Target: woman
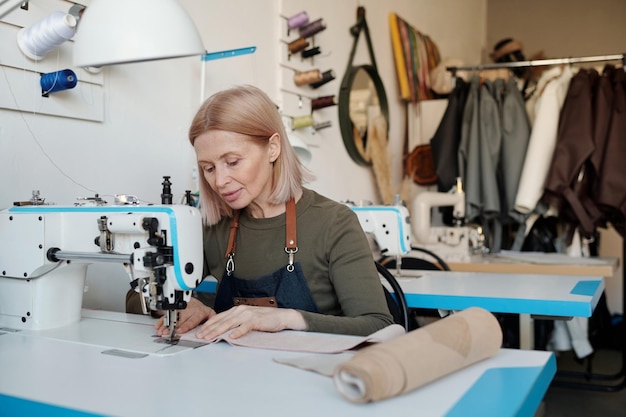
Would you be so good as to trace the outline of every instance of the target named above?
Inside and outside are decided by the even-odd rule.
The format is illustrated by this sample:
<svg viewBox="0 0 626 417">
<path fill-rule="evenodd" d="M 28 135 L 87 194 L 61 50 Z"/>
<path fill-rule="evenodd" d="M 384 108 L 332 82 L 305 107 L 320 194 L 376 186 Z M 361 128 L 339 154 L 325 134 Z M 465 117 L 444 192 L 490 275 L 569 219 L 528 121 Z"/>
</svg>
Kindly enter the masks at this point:
<svg viewBox="0 0 626 417">
<path fill-rule="evenodd" d="M 280 116 L 275 105 L 264 92 L 254 86 L 240 86 L 220 92 L 211 97 L 201 106 L 190 127 L 189 138 L 196 152 L 200 175 L 201 208 L 205 224 L 204 237 L 205 271 L 219 277 L 214 309 L 193 297 L 185 310 L 181 310 L 176 331 L 184 333 L 203 323 L 196 332 L 197 337 L 209 340 L 231 329 L 231 337 L 237 338 L 252 330 L 275 332 L 285 329 L 364 335 L 370 334 L 393 323 L 377 273 L 368 242 L 355 214 L 345 205 L 332 201 L 302 186 L 308 177 L 289 142 Z M 166 334 L 168 330 L 161 321 L 157 325 L 158 334 Z"/>
</svg>

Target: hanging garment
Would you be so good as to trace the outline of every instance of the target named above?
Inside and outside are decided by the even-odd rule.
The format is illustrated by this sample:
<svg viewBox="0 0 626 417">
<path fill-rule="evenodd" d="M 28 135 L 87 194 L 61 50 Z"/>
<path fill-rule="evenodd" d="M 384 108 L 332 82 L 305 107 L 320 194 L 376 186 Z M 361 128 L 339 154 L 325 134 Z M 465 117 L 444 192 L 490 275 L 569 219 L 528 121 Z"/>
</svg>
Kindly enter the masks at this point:
<svg viewBox="0 0 626 417">
<path fill-rule="evenodd" d="M 593 99 L 598 79 L 598 73 L 594 70 L 581 69 L 571 80 L 560 115 L 556 143 L 551 163 L 546 178 L 545 184 L 544 201 L 558 211 L 560 218 L 570 225 L 570 229 L 566 243 L 571 243 L 574 228 L 578 227 L 583 237 L 592 238 L 601 215 L 591 198 L 591 189 L 590 176 L 586 173 L 592 169 L 590 159 L 595 150 L 594 138 Z"/>
<path fill-rule="evenodd" d="M 544 72 L 538 81 L 536 87 L 532 96 L 526 99 L 525 105 L 531 126 L 534 125 L 534 121 L 536 116 L 536 105 L 539 99 L 545 90 L 546 86 L 552 81 L 556 79 L 561 75 L 562 71 L 561 67 L 557 66 L 550 69 Z"/>
<path fill-rule="evenodd" d="M 595 149 L 590 159 L 593 170 L 594 177 L 593 182 L 597 183 L 602 164 L 604 158 L 613 109 L 614 93 L 613 81 L 617 70 L 614 65 L 608 64 L 604 68 L 600 77 L 597 83 L 597 89 L 594 101 L 594 127 L 593 136 Z M 597 200 L 596 196 L 597 190 L 593 189 L 594 200 Z"/>
<path fill-rule="evenodd" d="M 551 339 L 548 345 L 548 349 L 556 351 L 569 350 L 573 349 L 578 358 L 584 358 L 593 353 L 593 347 L 589 339 L 589 334 L 588 327 L 589 319 L 585 317 L 574 317 L 573 319 L 565 321 L 557 319 L 554 323 L 554 331 Z M 581 257 L 582 249 L 580 236 L 576 230 L 571 246 L 570 244 L 565 252 L 571 257 Z"/>
<path fill-rule="evenodd" d="M 613 101 L 611 121 L 606 140 L 606 145 L 597 184 L 597 202 L 615 229 L 622 237 L 626 237 L 626 180 L 626 164 L 623 159 L 626 154 L 626 141 L 624 137 L 626 130 L 626 73 L 622 71 L 615 71 L 613 78 Z"/>
<path fill-rule="evenodd" d="M 500 195 L 496 178 L 497 168 L 499 164 L 501 147 L 501 132 L 499 106 L 496 100 L 496 96 L 502 97 L 502 90 L 498 91 L 496 83 L 489 80 L 484 80 L 482 84 L 479 96 L 479 132 L 478 139 L 480 142 L 478 147 L 479 151 L 479 164 L 481 188 L 480 191 L 480 201 L 483 216 L 489 219 L 498 217 L 500 213 Z"/>
<path fill-rule="evenodd" d="M 470 83 L 463 115 L 461 130 L 461 140 L 459 146 L 458 156 L 459 172 L 465 188 L 466 208 L 466 220 L 469 222 L 476 221 L 479 217 L 482 211 L 481 197 L 480 162 L 480 136 L 479 115 L 480 81 L 478 77 L 474 76 L 470 81 Z"/>
<path fill-rule="evenodd" d="M 502 174 L 503 193 L 501 199 L 503 217 L 515 217 L 514 205 L 524 161 L 528 146 L 531 130 L 524 99 L 515 79 L 511 77 L 507 82 L 501 110 L 501 122 L 502 140 L 500 165 Z"/>
<path fill-rule="evenodd" d="M 500 109 L 504 94 L 504 81 L 500 79 L 495 81 L 484 80 L 480 92 L 479 125 L 480 153 L 479 160 L 481 188 L 481 197 L 483 228 L 488 238 L 490 249 L 494 252 L 499 252 L 502 244 L 502 227 L 501 204 L 502 186 L 500 166 L 500 161 L 502 137 Z"/>
<path fill-rule="evenodd" d="M 430 141 L 437 179 L 438 192 L 447 192 L 456 184 L 456 180 L 459 176 L 458 155 L 459 146 L 461 139 L 461 127 L 468 90 L 469 85 L 462 78 L 457 78 L 455 87 L 450 95 L 446 109 L 439 125 L 434 135 Z"/>
<path fill-rule="evenodd" d="M 501 146 L 501 135 L 499 106 L 496 97 L 501 101 L 503 96 L 504 81 L 495 83 L 490 80 L 481 81 L 478 76 L 474 76 L 471 81 L 464 111 L 459 149 L 459 169 L 465 189 L 466 205 L 466 221 L 481 224 L 490 241 L 489 247 L 496 250 L 500 249 L 502 232 L 501 223 L 500 188 L 498 177 Z"/>
<path fill-rule="evenodd" d="M 406 21 L 394 13 L 389 13 L 389 20 L 390 32 L 395 65 L 399 83 L 401 99 L 415 103 L 422 100 L 435 98 L 431 88 L 430 73 L 439 63 L 441 59 L 438 47 L 432 39 L 413 27 Z"/>
<path fill-rule="evenodd" d="M 545 180 L 550 164 L 556 143 L 559 115 L 573 74 L 570 67 L 565 67 L 559 77 L 548 82 L 535 105 L 535 111 L 536 117 L 531 132 L 514 207 L 520 213 L 526 215 L 534 211 L 543 193 Z"/>
</svg>

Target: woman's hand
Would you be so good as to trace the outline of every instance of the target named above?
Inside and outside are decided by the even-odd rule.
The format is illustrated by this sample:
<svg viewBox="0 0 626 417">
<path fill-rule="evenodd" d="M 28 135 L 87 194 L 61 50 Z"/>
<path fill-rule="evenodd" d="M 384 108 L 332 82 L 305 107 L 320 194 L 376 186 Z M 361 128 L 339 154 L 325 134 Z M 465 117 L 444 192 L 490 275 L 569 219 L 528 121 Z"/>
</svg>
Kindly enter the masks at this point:
<svg viewBox="0 0 626 417">
<path fill-rule="evenodd" d="M 235 339 L 244 335 L 253 330 L 271 332 L 275 332 L 287 329 L 296 330 L 306 330 L 307 326 L 302 314 L 293 309 L 286 309 L 270 307 L 259 307 L 255 306 L 239 305 L 221 313 L 212 315 L 199 329 L 195 336 L 202 339 L 211 340 L 232 329 L 236 329 L 229 334 L 231 338 Z"/>
<path fill-rule="evenodd" d="M 207 306 L 197 299 L 192 297 L 188 303 L 186 308 L 182 310 L 177 310 L 178 317 L 176 325 L 176 333 L 185 333 L 193 329 L 203 322 L 216 314 L 214 310 Z M 164 323 L 164 317 L 161 317 L 155 326 L 158 336 L 161 336 L 169 334 L 169 328 Z"/>
</svg>

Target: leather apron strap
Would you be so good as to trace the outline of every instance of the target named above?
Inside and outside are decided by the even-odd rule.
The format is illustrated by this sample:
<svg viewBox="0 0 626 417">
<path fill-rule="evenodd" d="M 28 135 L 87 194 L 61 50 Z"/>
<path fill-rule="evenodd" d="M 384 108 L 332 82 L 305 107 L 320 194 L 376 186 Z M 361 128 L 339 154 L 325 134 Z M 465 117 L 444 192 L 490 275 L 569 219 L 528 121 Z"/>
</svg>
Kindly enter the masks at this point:
<svg viewBox="0 0 626 417">
<path fill-rule="evenodd" d="M 234 261 L 237 233 L 239 222 L 239 213 L 235 213 L 230 231 L 228 245 L 225 256 L 227 260 L 227 267 L 218 286 L 214 307 L 216 312 L 222 312 L 234 306 L 243 304 L 257 306 L 291 308 L 313 312 L 319 312 L 303 273 L 300 264 L 294 262 L 294 255 L 298 250 L 296 235 L 296 207 L 295 200 L 291 199 L 286 205 L 285 226 L 286 230 L 285 241 L 285 250 L 288 255 L 289 263 L 272 273 L 256 278 L 241 279 L 234 272 Z"/>
<path fill-rule="evenodd" d="M 227 249 L 225 255 L 225 259 L 227 259 L 226 270 L 227 274 L 230 276 L 234 270 L 234 257 L 236 250 L 236 237 L 239 224 L 240 212 L 239 210 L 235 212 L 233 220 L 231 224 Z"/>
<path fill-rule="evenodd" d="M 288 261 L 287 270 L 291 273 L 294 269 L 294 254 L 298 251 L 297 242 L 296 217 L 296 208 L 295 199 L 292 198 L 286 202 L 286 228 L 285 251 L 288 255 Z M 230 276 L 234 271 L 234 257 L 236 250 L 236 238 L 239 225 L 239 220 L 241 212 L 239 210 L 235 212 L 230 228 L 229 238 L 225 255 L 225 259 L 227 259 L 226 271 Z"/>
<path fill-rule="evenodd" d="M 286 234 L 285 251 L 288 255 L 288 261 L 287 270 L 292 273 L 294 269 L 294 255 L 298 250 L 297 244 L 296 221 L 296 212 L 295 199 L 291 198 L 286 204 Z"/>
</svg>

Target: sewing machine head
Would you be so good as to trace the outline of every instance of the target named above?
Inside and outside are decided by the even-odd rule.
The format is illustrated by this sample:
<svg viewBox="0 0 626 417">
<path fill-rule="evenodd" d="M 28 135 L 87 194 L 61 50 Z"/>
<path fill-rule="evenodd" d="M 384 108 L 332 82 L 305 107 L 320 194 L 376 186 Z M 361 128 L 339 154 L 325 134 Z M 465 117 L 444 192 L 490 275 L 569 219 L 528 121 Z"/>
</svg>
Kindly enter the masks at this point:
<svg viewBox="0 0 626 417">
<path fill-rule="evenodd" d="M 407 207 L 397 201 L 394 205 L 379 205 L 346 203 L 357 215 L 364 231 L 373 237 L 384 256 L 397 257 L 408 256 L 411 252 L 412 241 L 416 246 L 432 251 L 445 260 L 461 262 L 468 261 L 471 254 L 484 249 L 482 232 L 477 228 L 465 225 L 465 196 L 459 179 L 455 188 L 449 193 L 423 191 L 416 195 L 410 215 Z M 433 226 L 431 219 L 431 208 L 452 205 L 455 222 L 455 226 Z M 422 256 L 418 251 L 415 256 Z M 411 235 L 413 231 L 413 240 Z"/>
<path fill-rule="evenodd" d="M 416 239 L 416 244 L 437 254 L 446 261 L 453 262 L 468 262 L 472 253 L 484 251 L 484 237 L 480 228 L 465 224 L 465 195 L 459 178 L 455 187 L 449 193 L 424 191 L 418 193 L 413 202 L 411 213 L 413 233 Z M 452 206 L 453 226 L 436 226 L 432 220 L 431 212 L 434 207 Z"/>
<path fill-rule="evenodd" d="M 175 310 L 185 308 L 193 290 L 202 280 L 203 264 L 201 215 L 197 208 L 184 205 L 103 205 L 90 203 L 74 206 L 30 205 L 16 206 L 0 211 L 0 327 L 37 330 L 63 326 L 80 320 L 87 265 L 100 262 L 112 262 L 122 264 L 151 310 L 166 310 L 166 324 L 173 330 L 176 318 Z"/>
<path fill-rule="evenodd" d="M 399 203 L 392 205 L 356 205 L 352 203 L 346 203 L 356 214 L 362 227 L 365 232 L 372 235 L 381 252 L 385 256 L 397 257 L 405 255 L 409 253 L 411 249 L 411 241 L 409 219 L 409 213 L 406 207 Z"/>
</svg>

